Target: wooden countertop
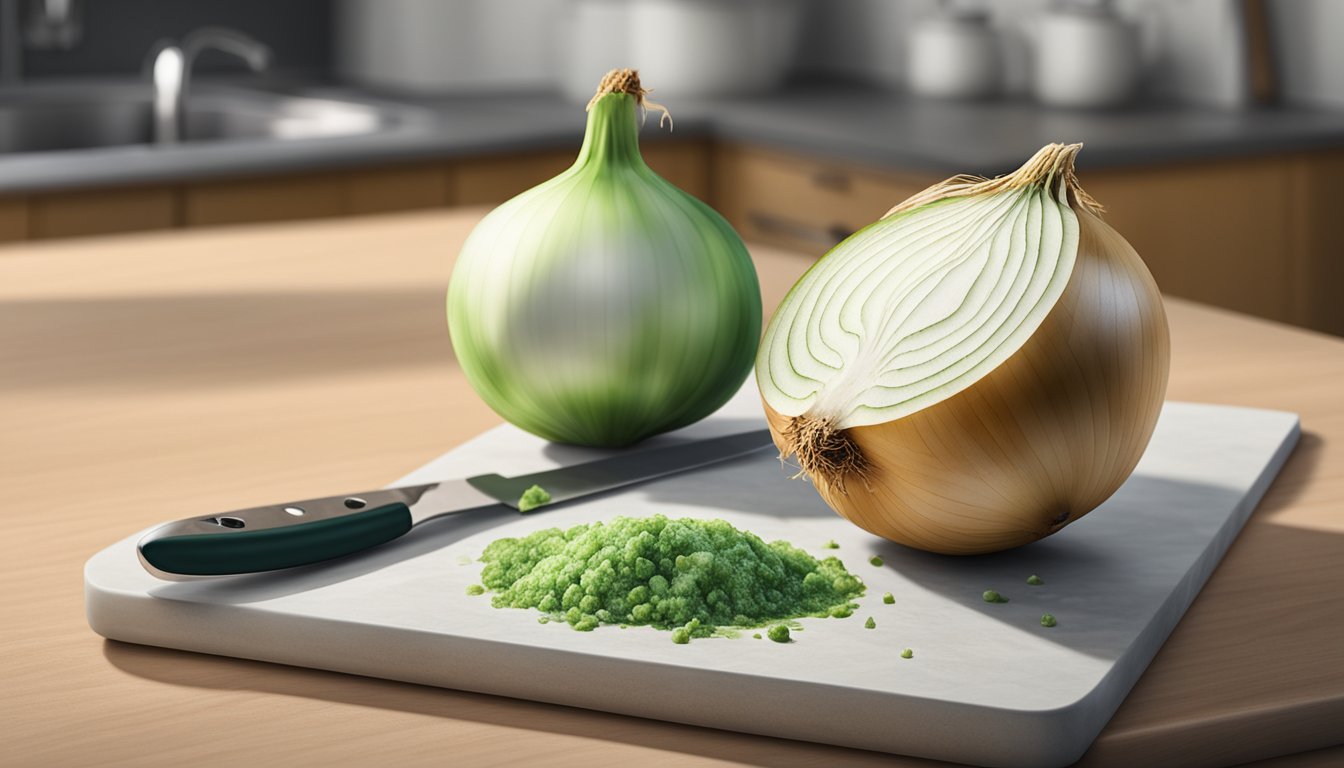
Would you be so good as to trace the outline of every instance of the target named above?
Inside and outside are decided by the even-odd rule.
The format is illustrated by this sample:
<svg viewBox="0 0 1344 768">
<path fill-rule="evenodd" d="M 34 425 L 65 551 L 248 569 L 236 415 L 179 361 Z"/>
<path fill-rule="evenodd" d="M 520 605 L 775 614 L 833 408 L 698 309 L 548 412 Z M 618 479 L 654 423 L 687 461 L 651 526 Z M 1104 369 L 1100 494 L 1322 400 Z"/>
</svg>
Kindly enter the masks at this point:
<svg viewBox="0 0 1344 768">
<path fill-rule="evenodd" d="M 452 358 L 441 306 L 453 256 L 481 211 L 471 210 L 23 245 L 0 249 L 0 481 L 4 496 L 0 719 L 6 763 L 28 765 L 509 764 L 544 760 L 568 764 L 932 765 L 922 761 L 356 677 L 103 641 L 83 621 L 80 568 L 92 553 L 138 529 L 189 513 L 176 502 L 191 498 L 194 509 L 225 509 L 384 484 L 498 421 L 470 391 Z M 1084 765 L 1224 765 L 1320 749 L 1274 765 L 1343 760 L 1344 661 L 1344 341 L 1173 300 L 1169 304 L 1173 336 L 1172 398 L 1297 411 L 1305 432 L 1300 446 L 1198 599 L 1084 760 Z M 810 258 L 757 247 L 766 306 L 773 307 Z"/>
</svg>

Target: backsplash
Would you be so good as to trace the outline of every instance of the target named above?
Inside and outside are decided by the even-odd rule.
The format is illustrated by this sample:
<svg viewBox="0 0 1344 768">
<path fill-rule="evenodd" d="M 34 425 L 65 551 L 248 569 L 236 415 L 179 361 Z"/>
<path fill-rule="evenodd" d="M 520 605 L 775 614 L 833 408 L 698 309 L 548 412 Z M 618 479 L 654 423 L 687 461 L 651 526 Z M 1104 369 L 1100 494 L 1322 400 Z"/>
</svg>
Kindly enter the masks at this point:
<svg viewBox="0 0 1344 768">
<path fill-rule="evenodd" d="M 331 71 L 331 5 L 329 0 L 197 0 L 78 0 L 84 29 L 79 45 L 69 50 L 24 50 L 23 57 L 24 77 L 70 76 L 94 74 L 135 74 L 142 71 L 149 48 L 161 38 L 177 38 L 201 26 L 224 26 L 243 30 L 273 48 L 274 56 L 273 70 L 324 77 Z M 201 66 L 207 70 L 217 66 L 235 72 L 239 66 L 225 56 L 207 52 L 201 56 Z"/>
<path fill-rule="evenodd" d="M 1244 48 L 1239 12 L 1240 0 L 1122 0 L 1115 4 L 1121 14 L 1142 26 L 1149 92 L 1182 101 L 1220 106 L 1237 106 L 1245 102 Z M 905 36 L 912 25 L 937 11 L 936 0 L 830 0 L 812 4 L 808 26 L 814 37 L 801 49 L 800 71 L 844 75 L 899 86 L 904 80 L 906 64 Z M 1033 35 L 1033 20 L 1052 4 L 1052 0 L 985 0 L 959 3 L 958 7 L 984 9 L 1004 39 L 1004 89 L 1011 94 L 1027 91 L 1032 61 Z"/>
<path fill-rule="evenodd" d="M 569 60 L 560 45 L 579 38 L 563 23 L 580 0 L 260 0 L 78 0 L 83 18 L 83 40 L 69 51 L 26 50 L 23 57 L 25 77 L 138 73 L 153 42 L 206 25 L 232 26 L 247 32 L 275 49 L 275 70 L 312 77 L 360 80 L 359 72 L 417 70 L 446 90 L 556 88 Z M 1115 0 L 1120 13 L 1143 27 L 1147 89 L 1151 95 L 1194 104 L 1233 107 L 1247 103 L 1246 46 L 1241 0 Z M 795 76 L 842 76 L 902 88 L 906 72 L 906 37 L 913 25 L 937 9 L 937 0 L 801 0 L 807 3 L 805 33 L 794 50 Z M 1335 0 L 1267 1 L 1282 96 L 1289 103 L 1344 108 L 1344 51 L 1330 36 L 1344 21 L 1344 4 Z M 1054 0 L 962 0 L 959 6 L 986 9 L 1003 38 L 1005 87 L 1009 94 L 1026 92 L 1032 67 L 1033 21 Z M 408 41 L 399 59 L 369 58 L 368 46 L 350 44 L 354 35 L 395 35 Z M 201 66 L 231 70 L 237 65 L 206 52 Z M 604 0 L 613 10 L 630 4 L 625 0 Z"/>
</svg>

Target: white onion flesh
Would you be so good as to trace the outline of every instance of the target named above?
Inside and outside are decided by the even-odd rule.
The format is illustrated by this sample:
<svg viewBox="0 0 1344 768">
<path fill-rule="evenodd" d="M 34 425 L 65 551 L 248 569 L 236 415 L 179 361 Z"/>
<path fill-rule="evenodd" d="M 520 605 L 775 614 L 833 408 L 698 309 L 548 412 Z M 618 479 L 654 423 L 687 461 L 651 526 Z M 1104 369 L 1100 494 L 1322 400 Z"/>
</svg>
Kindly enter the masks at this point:
<svg viewBox="0 0 1344 768">
<path fill-rule="evenodd" d="M 839 429 L 891 421 L 922 409 L 962 391 L 1016 352 L 1040 325 L 1067 285 L 1077 252 L 1078 222 L 1072 209 L 1055 201 L 1063 192 L 1043 186 L 978 197 L 956 198 L 933 204 L 918 215 L 899 214 L 858 231 L 808 272 L 787 296 L 766 333 L 758 361 L 758 382 L 764 397 L 781 415 L 796 416 L 808 413 L 828 419 Z"/>
</svg>

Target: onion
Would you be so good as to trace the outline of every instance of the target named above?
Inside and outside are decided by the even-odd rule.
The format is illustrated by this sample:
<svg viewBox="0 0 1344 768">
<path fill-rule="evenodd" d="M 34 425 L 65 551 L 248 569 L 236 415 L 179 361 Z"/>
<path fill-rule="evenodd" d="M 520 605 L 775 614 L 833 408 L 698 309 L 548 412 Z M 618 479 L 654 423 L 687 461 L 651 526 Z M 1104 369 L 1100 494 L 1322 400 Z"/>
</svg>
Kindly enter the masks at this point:
<svg viewBox="0 0 1344 768">
<path fill-rule="evenodd" d="M 783 457 L 793 456 L 828 504 L 842 516 L 874 534 L 918 549 L 951 554 L 983 553 L 1018 546 L 1054 533 L 1104 502 L 1131 473 L 1152 434 L 1163 401 L 1169 365 L 1169 331 L 1157 286 L 1133 248 L 1099 217 L 1102 208 L 1079 187 L 1073 164 L 1081 145 L 1051 144 L 1015 173 L 992 180 L 958 176 L 912 197 L 829 252 L 792 287 L 767 328 L 757 359 L 756 373 L 771 430 Z"/>
<path fill-rule="evenodd" d="M 639 154 L 637 112 L 650 103 L 634 70 L 612 70 L 590 103 L 585 140 L 574 165 L 558 176 L 506 202 L 487 215 L 467 238 L 455 267 L 447 296 L 449 325 L 454 350 L 472 387 L 503 419 L 551 441 L 616 448 L 692 423 L 715 411 L 735 393 L 750 372 L 761 327 L 761 301 L 755 269 L 741 240 L 722 216 L 651 171 Z"/>
</svg>

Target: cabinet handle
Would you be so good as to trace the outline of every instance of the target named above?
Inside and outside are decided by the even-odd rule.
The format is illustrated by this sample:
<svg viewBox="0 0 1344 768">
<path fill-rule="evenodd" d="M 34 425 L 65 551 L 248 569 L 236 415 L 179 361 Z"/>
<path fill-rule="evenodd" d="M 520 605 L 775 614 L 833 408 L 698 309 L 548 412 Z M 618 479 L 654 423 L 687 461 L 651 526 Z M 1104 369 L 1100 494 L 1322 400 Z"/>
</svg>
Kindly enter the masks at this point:
<svg viewBox="0 0 1344 768">
<path fill-rule="evenodd" d="M 799 240 L 819 243 L 829 248 L 839 243 L 853 233 L 852 229 L 840 223 L 820 226 L 810 224 L 786 217 L 757 211 L 748 211 L 748 219 L 752 226 L 763 233 L 788 237 Z"/>
</svg>

